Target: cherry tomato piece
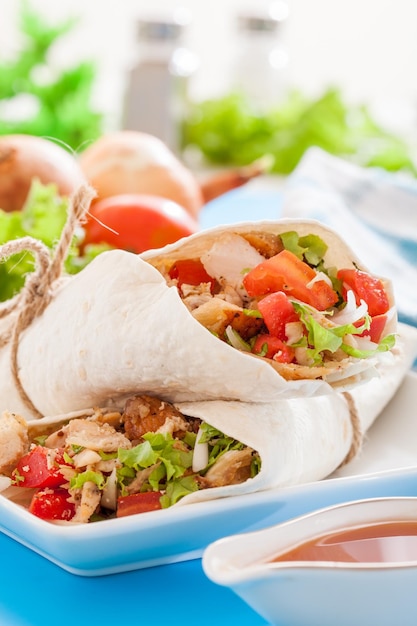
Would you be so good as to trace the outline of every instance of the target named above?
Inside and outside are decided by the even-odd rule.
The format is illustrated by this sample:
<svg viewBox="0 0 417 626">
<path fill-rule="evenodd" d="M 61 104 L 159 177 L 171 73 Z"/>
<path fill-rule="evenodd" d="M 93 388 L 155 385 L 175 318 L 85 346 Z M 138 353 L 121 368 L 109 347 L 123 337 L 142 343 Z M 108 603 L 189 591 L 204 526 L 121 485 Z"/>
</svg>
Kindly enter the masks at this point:
<svg viewBox="0 0 417 626">
<path fill-rule="evenodd" d="M 36 492 L 33 497 L 29 507 L 29 511 L 36 516 L 45 520 L 71 520 L 75 513 L 75 507 L 74 503 L 68 502 L 69 494 L 67 490 L 62 488 L 54 489 L 46 488 Z"/>
<path fill-rule="evenodd" d="M 120 517 L 162 509 L 160 500 L 162 493 L 158 491 L 156 492 L 148 492 L 138 493 L 120 497 L 117 504 L 117 517 Z"/>
<path fill-rule="evenodd" d="M 388 297 L 383 284 L 381 280 L 362 271 L 354 269 L 343 269 L 338 271 L 337 278 L 343 282 L 344 296 L 346 300 L 346 291 L 350 289 L 354 292 L 358 306 L 361 299 L 365 301 L 368 307 L 369 315 L 372 317 L 386 313 L 390 307 Z"/>
<path fill-rule="evenodd" d="M 177 284 L 180 289 L 183 284 L 194 285 L 199 285 L 202 283 L 210 283 L 210 289 L 213 293 L 214 286 L 216 282 L 206 271 L 203 264 L 199 259 L 185 259 L 176 261 L 169 271 L 170 278 L 177 280 Z"/>
<path fill-rule="evenodd" d="M 249 295 L 253 297 L 257 297 L 271 293 L 281 291 L 319 310 L 325 310 L 338 302 L 338 295 L 326 281 L 322 280 L 313 281 L 317 275 L 316 271 L 288 250 L 284 250 L 256 266 L 245 275 L 243 283 Z"/>
<path fill-rule="evenodd" d="M 295 355 L 295 350 L 286 344 L 279 338 L 266 334 L 259 334 L 253 346 L 252 351 L 255 354 L 263 356 L 267 358 L 275 360 L 282 363 L 290 363 L 294 361 Z"/>
<path fill-rule="evenodd" d="M 85 226 L 85 237 L 83 245 L 105 243 L 114 247 L 136 253 L 140 253 L 153 248 L 159 248 L 198 231 L 198 224 L 184 208 L 178 204 L 165 198 L 156 196 L 136 194 L 122 194 L 99 200 L 90 210 L 90 216 Z"/>
<path fill-rule="evenodd" d="M 60 464 L 66 464 L 63 457 L 62 451 L 59 451 L 52 456 L 52 451 L 42 446 L 36 446 L 19 460 L 13 473 L 13 477 L 16 481 L 16 485 L 22 487 L 38 488 L 51 487 L 58 487 L 65 481 L 59 467 Z"/>
<path fill-rule="evenodd" d="M 259 310 L 262 314 L 265 324 L 270 334 L 283 340 L 287 339 L 285 327 L 287 323 L 291 322 L 298 321 L 299 317 L 286 294 L 280 291 L 270 294 L 258 302 L 258 306 Z"/>
</svg>

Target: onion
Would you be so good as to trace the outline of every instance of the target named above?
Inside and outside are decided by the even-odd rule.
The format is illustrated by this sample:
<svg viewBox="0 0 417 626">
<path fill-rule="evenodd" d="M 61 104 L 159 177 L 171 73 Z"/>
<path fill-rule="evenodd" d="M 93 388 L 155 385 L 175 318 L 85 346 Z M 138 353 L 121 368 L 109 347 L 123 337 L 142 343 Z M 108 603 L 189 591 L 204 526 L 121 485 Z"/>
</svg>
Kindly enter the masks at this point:
<svg viewBox="0 0 417 626">
<path fill-rule="evenodd" d="M 193 455 L 192 466 L 192 471 L 196 473 L 201 471 L 207 466 L 209 459 L 209 450 L 207 442 L 200 442 L 203 432 L 200 427 L 197 434 Z"/>
<path fill-rule="evenodd" d="M 287 344 L 290 345 L 294 344 L 301 340 L 303 336 L 303 324 L 299 321 L 295 321 L 293 322 L 289 322 L 285 324 L 285 334 L 287 338 Z"/>
<path fill-rule="evenodd" d="M 105 485 L 102 492 L 101 500 L 101 504 L 105 507 L 111 510 L 116 510 L 117 506 L 117 497 L 118 493 L 117 484 L 117 470 L 118 469 L 114 468 L 111 473 L 108 477 Z"/>
<path fill-rule="evenodd" d="M 328 275 L 321 271 L 320 271 L 318 272 L 317 272 L 315 277 L 307 283 L 306 288 L 311 288 L 314 284 L 314 283 L 322 281 L 326 283 L 332 288 L 332 284 L 331 280 Z"/>
<path fill-rule="evenodd" d="M 85 178 L 76 158 L 61 146 L 47 139 L 29 135 L 7 135 L 0 138 L 0 209 L 7 211 L 21 210 L 26 200 L 33 178 L 38 178 L 43 184 L 56 183 L 59 195 L 67 196 L 74 192 L 79 186 L 85 182 Z"/>
<path fill-rule="evenodd" d="M 99 199 L 105 198 L 121 194 L 132 193 L 155 195 L 167 198 L 182 206 L 196 218 L 203 204 L 203 197 L 199 183 L 190 170 L 186 168 L 164 143 L 155 136 L 137 131 L 125 130 L 104 135 L 86 149 L 79 157 L 79 163 L 90 184 L 96 189 Z"/>
<path fill-rule="evenodd" d="M 243 340 L 237 331 L 235 331 L 231 325 L 228 325 L 225 330 L 225 334 L 231 345 L 235 348 L 242 351 L 251 352 L 251 348 L 249 344 Z"/>
<path fill-rule="evenodd" d="M 342 325 L 353 324 L 357 321 L 365 317 L 368 313 L 368 307 L 365 301 L 361 299 L 359 307 L 356 303 L 356 298 L 354 292 L 348 289 L 346 299 L 346 304 L 344 308 L 333 316 L 332 321 L 336 324 L 342 326 Z"/>
</svg>

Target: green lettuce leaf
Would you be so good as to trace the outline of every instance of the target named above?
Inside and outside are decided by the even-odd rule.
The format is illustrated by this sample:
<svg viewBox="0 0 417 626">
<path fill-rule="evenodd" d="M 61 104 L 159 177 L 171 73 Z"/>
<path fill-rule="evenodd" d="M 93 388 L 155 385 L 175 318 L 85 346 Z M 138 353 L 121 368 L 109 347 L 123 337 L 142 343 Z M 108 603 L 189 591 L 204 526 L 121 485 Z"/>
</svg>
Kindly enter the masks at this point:
<svg viewBox="0 0 417 626">
<path fill-rule="evenodd" d="M 357 358 L 367 358 L 372 356 L 377 353 L 384 352 L 391 350 L 395 344 L 396 339 L 394 334 L 390 334 L 383 338 L 378 345 L 375 350 L 360 350 L 351 346 L 344 344 L 341 347 L 348 355 Z"/>
<path fill-rule="evenodd" d="M 39 240 L 52 250 L 56 246 L 67 219 L 68 203 L 68 198 L 59 196 L 56 184 L 43 185 L 39 180 L 34 179 L 25 205 L 21 211 L 6 212 L 0 209 L 0 245 L 12 240 L 28 236 Z M 34 270 L 34 256 L 29 252 L 23 252 L 12 256 L 0 264 L 0 301 L 5 301 L 11 298 L 20 291 L 24 283 L 26 274 Z M 75 274 L 84 268 L 92 259 L 105 250 L 111 249 L 106 245 L 93 245 L 87 247 L 85 252 L 82 256 L 80 251 L 83 235 L 82 231 L 75 234 L 65 265 L 65 271 L 69 274 Z"/>
<path fill-rule="evenodd" d="M 343 342 L 343 338 L 347 335 L 361 335 L 365 330 L 369 329 L 371 320 L 369 315 L 364 318 L 364 322 L 358 327 L 352 324 L 349 324 L 327 328 L 321 325 L 314 317 L 310 307 L 293 301 L 293 307 L 300 316 L 300 318 L 307 331 L 307 339 L 303 338 L 298 344 L 294 344 L 294 347 L 303 346 L 308 346 L 307 353 L 314 364 L 320 364 L 322 361 L 321 353 L 324 351 L 335 352 L 340 348 L 348 355 L 358 358 L 367 358 L 374 355 L 379 352 L 389 351 L 395 343 L 395 335 L 389 335 L 382 340 L 375 349 L 369 350 L 359 350 Z"/>
<path fill-rule="evenodd" d="M 125 468 L 133 469 L 135 472 L 156 465 L 149 477 L 149 483 L 154 490 L 160 490 L 160 482 L 167 482 L 174 478 L 181 477 L 192 464 L 192 451 L 178 448 L 176 441 L 169 433 L 148 433 L 144 435 L 145 441 L 130 449 L 119 449 L 118 454 L 118 458 Z M 122 474 L 119 470 L 118 475 L 122 478 Z"/>
<path fill-rule="evenodd" d="M 75 475 L 70 481 L 70 489 L 81 489 L 86 482 L 92 482 L 97 485 L 98 488 L 102 490 L 104 488 L 105 480 L 104 475 L 100 472 L 96 472 L 91 470 L 87 470 L 83 472 Z"/>
<path fill-rule="evenodd" d="M 316 267 L 321 263 L 328 248 L 327 244 L 317 235 L 311 234 L 305 236 L 299 237 L 298 233 L 294 231 L 289 231 L 280 235 L 284 248 L 290 251 L 301 260 L 305 261 L 310 265 Z"/>
<path fill-rule="evenodd" d="M 286 175 L 293 171 L 306 151 L 313 146 L 365 166 L 378 166 L 391 171 L 403 170 L 417 175 L 412 142 L 396 135 L 381 127 L 374 119 L 366 106 L 349 104 L 338 87 L 330 87 L 317 97 L 309 98 L 298 90 L 291 90 L 283 101 L 266 111 L 262 110 L 252 101 L 242 93 L 237 92 L 191 104 L 182 127 L 182 144 L 184 148 L 191 146 L 196 147 L 209 163 L 227 165 L 246 165 L 268 154 L 273 156 L 272 172 Z"/>
<path fill-rule="evenodd" d="M 198 484 L 194 475 L 190 476 L 186 476 L 172 481 L 167 485 L 166 492 L 161 498 L 160 501 L 163 508 L 166 508 L 174 504 L 183 497 L 198 490 Z"/>
</svg>

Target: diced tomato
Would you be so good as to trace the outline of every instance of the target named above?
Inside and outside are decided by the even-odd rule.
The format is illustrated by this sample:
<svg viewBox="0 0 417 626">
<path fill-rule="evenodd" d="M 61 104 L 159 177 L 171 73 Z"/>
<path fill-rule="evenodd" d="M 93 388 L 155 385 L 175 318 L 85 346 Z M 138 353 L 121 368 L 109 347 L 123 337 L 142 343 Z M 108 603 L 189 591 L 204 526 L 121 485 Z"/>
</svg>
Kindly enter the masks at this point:
<svg viewBox="0 0 417 626">
<path fill-rule="evenodd" d="M 55 453 L 55 457 L 52 463 L 48 458 L 48 454 L 52 451 L 42 446 L 36 446 L 19 460 L 13 473 L 13 477 L 16 481 L 17 486 L 34 488 L 53 487 L 59 486 L 65 481 L 59 468 L 59 464 L 65 464 L 62 451 L 60 450 Z"/>
<path fill-rule="evenodd" d="M 326 281 L 318 280 L 310 284 L 317 275 L 316 271 L 287 249 L 261 263 L 247 273 L 243 279 L 243 283 L 250 297 L 257 297 L 271 293 L 281 291 L 319 310 L 325 310 L 337 303 L 338 295 Z"/>
<path fill-rule="evenodd" d="M 117 504 L 117 517 L 127 516 L 139 513 L 150 512 L 148 511 L 158 510 L 162 508 L 160 500 L 162 493 L 158 491 L 156 492 L 148 492 L 138 493 L 120 497 Z"/>
<path fill-rule="evenodd" d="M 198 285 L 202 283 L 211 283 L 211 290 L 212 292 L 216 281 L 206 271 L 202 263 L 199 259 L 185 259 L 176 261 L 169 271 L 169 275 L 171 279 L 177 279 L 177 284 L 180 289 L 183 284 Z"/>
<path fill-rule="evenodd" d="M 69 494 L 67 490 L 62 488 L 54 489 L 46 488 L 36 492 L 33 497 L 29 507 L 29 511 L 36 516 L 45 520 L 71 520 L 75 513 L 75 507 L 74 503 L 68 502 Z"/>
<path fill-rule="evenodd" d="M 354 292 L 358 306 L 361 299 L 365 301 L 368 307 L 369 315 L 372 317 L 386 313 L 390 307 L 388 297 L 383 284 L 381 280 L 362 271 L 354 269 L 343 269 L 338 271 L 337 276 L 343 283 L 343 295 L 346 300 L 346 291 L 350 289 Z"/>
<path fill-rule="evenodd" d="M 369 336 L 371 340 L 375 343 L 379 343 L 386 325 L 387 319 L 387 315 L 378 315 L 371 318 L 370 328 L 364 331 L 360 336 Z M 362 325 L 363 319 L 354 324 L 358 327 Z"/>
<path fill-rule="evenodd" d="M 295 349 L 285 344 L 280 338 L 265 334 L 259 334 L 254 343 L 252 350 L 253 353 L 275 360 L 282 363 L 290 363 L 294 361 L 295 355 Z"/>
<path fill-rule="evenodd" d="M 286 324 L 290 322 L 298 321 L 299 317 L 289 299 L 285 293 L 280 291 L 268 295 L 260 300 L 258 303 L 259 310 L 262 314 L 266 327 L 271 335 L 279 338 L 283 341 L 287 339 L 285 328 Z"/>
</svg>

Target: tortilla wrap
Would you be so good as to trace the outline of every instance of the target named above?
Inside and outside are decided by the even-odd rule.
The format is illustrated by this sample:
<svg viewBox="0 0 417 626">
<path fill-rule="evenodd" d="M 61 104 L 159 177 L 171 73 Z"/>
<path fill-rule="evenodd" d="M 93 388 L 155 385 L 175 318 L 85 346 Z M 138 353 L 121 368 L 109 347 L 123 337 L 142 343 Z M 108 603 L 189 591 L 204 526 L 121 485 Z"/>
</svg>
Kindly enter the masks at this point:
<svg viewBox="0 0 417 626">
<path fill-rule="evenodd" d="M 57 288 L 53 298 L 41 315 L 35 318 L 19 338 L 17 366 L 20 383 L 36 409 L 32 411 L 23 400 L 10 367 L 11 349 L 9 343 L 0 350 L 0 394 L 3 408 L 21 414 L 27 419 L 41 415 L 53 415 L 93 406 L 102 406 L 135 393 L 150 393 L 172 402 L 215 400 L 237 400 L 247 402 L 271 402 L 282 398 L 310 397 L 333 392 L 330 385 L 322 380 L 286 380 L 264 359 L 237 350 L 214 336 L 192 317 L 179 296 L 176 287 L 169 287 L 159 271 L 150 264 L 156 264 L 162 259 L 196 253 L 226 229 L 216 228 L 188 238 L 158 251 L 151 251 L 142 257 L 120 250 L 104 252 L 77 275 L 68 279 Z M 326 256 L 327 263 L 345 267 L 362 267 L 359 261 L 336 233 L 314 221 L 279 220 L 271 222 L 233 226 L 233 232 L 258 229 L 274 232 L 293 229 L 302 234 L 314 232 L 323 237 L 329 247 Z M 349 383 L 355 384 L 366 369 L 366 375 L 378 373 L 380 359 L 349 359 L 350 369 L 342 369 L 342 379 L 350 376 Z"/>
<path fill-rule="evenodd" d="M 330 316 L 323 315 L 320 324 L 325 327 L 336 321 L 338 311 L 349 306 L 337 302 L 338 298 L 332 288 L 330 297 L 335 296 L 335 301 L 326 301 L 329 294 L 323 299 L 310 293 L 315 288 L 323 294 L 329 288 L 324 278 L 330 283 L 329 277 L 319 271 L 320 265 L 314 271 L 304 263 L 296 269 L 290 266 L 296 258 L 292 252 L 285 251 L 286 260 L 279 263 L 277 272 L 287 276 L 279 288 L 268 283 L 267 277 L 271 267 L 260 272 L 261 288 L 253 294 L 245 282 L 248 271 L 272 256 L 277 260 L 284 248 L 279 236 L 293 232 L 299 237 L 313 235 L 320 238 L 328 246 L 323 258 L 324 269 L 338 269 L 361 270 L 371 274 L 334 231 L 330 231 L 318 222 L 295 220 L 279 220 L 274 222 L 250 223 L 227 227 L 220 227 L 200 233 L 159 250 L 145 252 L 142 256 L 162 273 L 168 284 L 176 285 L 191 315 L 213 333 L 230 343 L 236 340 L 230 333 L 233 327 L 246 342 L 254 341 L 258 332 L 262 333 L 263 320 L 247 314 L 248 309 L 256 310 L 265 296 L 283 288 L 294 303 L 309 303 L 299 299 L 304 290 L 296 286 L 306 268 L 315 276 L 306 290 L 322 312 L 327 308 L 332 312 Z M 354 359 L 339 354 L 337 358 L 329 353 L 325 355 L 321 363 L 307 364 L 261 356 L 252 347 L 252 355 L 256 358 L 263 358 L 287 380 L 310 378 L 321 378 L 334 385 L 353 376 L 357 378 L 371 363 L 364 358 Z M 185 285 L 185 291 L 177 276 L 171 274 L 171 270 L 176 268 L 176 261 L 200 261 L 209 275 L 215 278 L 215 286 L 210 291 L 204 282 L 199 286 Z M 392 287 L 388 280 L 380 278 L 388 298 L 390 308 L 383 335 L 395 332 L 397 318 Z"/>
<path fill-rule="evenodd" d="M 360 452 L 362 443 L 368 430 L 396 392 L 417 354 L 417 329 L 399 324 L 399 339 L 393 355 L 387 353 L 383 355 L 384 364 L 379 377 L 375 377 L 345 393 L 341 392 L 309 398 L 302 397 L 262 403 L 223 402 L 219 401 L 183 403 L 177 405 L 181 412 L 203 419 L 213 426 L 258 451 L 262 462 L 260 474 L 245 483 L 196 492 L 179 501 L 178 505 L 279 487 L 284 487 L 323 479 Z"/>
<path fill-rule="evenodd" d="M 336 392 L 312 398 L 283 399 L 264 403 L 250 403 L 235 401 L 212 401 L 176 403 L 175 407 L 185 415 L 199 418 L 226 434 L 243 443 L 259 453 L 261 461 L 260 473 L 242 483 L 199 490 L 182 498 L 174 507 L 187 504 L 309 482 L 323 479 L 356 454 L 360 453 L 362 439 L 366 436 L 366 432 L 395 393 L 417 353 L 417 329 L 400 325 L 400 339 L 392 354 L 384 354 L 385 363 L 380 377 L 375 377 L 347 393 Z M 55 426 L 65 420 L 80 417 L 80 411 L 69 415 L 49 417 L 28 422 L 29 434 L 32 438 L 46 431 L 52 432 L 51 426 Z M 3 443 L 0 439 L 0 452 L 4 446 L 10 454 L 10 440 Z M 17 495 L 12 490 L 11 497 Z M 20 433 L 15 436 L 20 440 Z"/>
</svg>

